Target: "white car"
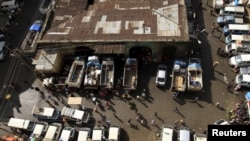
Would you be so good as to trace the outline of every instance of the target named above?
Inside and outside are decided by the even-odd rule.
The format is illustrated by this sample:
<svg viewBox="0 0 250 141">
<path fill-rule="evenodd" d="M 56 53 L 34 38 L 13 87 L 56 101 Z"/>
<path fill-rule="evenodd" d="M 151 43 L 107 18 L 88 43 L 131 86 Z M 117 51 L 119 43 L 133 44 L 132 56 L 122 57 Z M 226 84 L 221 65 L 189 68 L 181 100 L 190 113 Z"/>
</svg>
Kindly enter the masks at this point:
<svg viewBox="0 0 250 141">
<path fill-rule="evenodd" d="M 242 87 L 246 87 L 250 88 L 250 75 L 246 74 L 238 74 L 237 76 L 236 74 L 235 82 L 236 84 L 242 86 Z"/>
<path fill-rule="evenodd" d="M 224 119 L 220 119 L 216 121 L 215 120 L 214 125 L 229 125 L 229 122 Z"/>
<path fill-rule="evenodd" d="M 59 139 L 59 141 L 69 141 L 74 139 L 75 133 L 75 129 L 72 127 L 64 127 L 62 131 L 61 135 Z"/>
<path fill-rule="evenodd" d="M 166 81 L 167 77 L 166 79 L 167 75 L 167 66 L 163 64 L 160 64 L 158 67 L 156 78 L 156 85 L 159 86 L 165 86 L 166 85 Z"/>
<path fill-rule="evenodd" d="M 6 48 L 6 44 L 5 41 L 0 41 L 0 61 L 1 61 L 5 60 L 7 55 L 8 51 Z"/>
</svg>

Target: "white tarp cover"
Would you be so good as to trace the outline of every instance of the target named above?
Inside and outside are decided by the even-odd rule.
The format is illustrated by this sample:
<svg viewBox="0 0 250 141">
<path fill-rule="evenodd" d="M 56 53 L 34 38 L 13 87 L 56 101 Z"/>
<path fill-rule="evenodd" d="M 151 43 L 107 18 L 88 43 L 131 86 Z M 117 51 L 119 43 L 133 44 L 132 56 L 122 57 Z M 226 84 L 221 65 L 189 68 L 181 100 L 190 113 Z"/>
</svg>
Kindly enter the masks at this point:
<svg viewBox="0 0 250 141">
<path fill-rule="evenodd" d="M 79 131 L 78 136 L 78 137 L 77 141 L 87 141 L 88 137 L 88 131 Z"/>
<path fill-rule="evenodd" d="M 163 127 L 162 137 L 162 141 L 172 141 L 173 137 L 173 129 L 165 127 L 164 129 Z"/>
<path fill-rule="evenodd" d="M 63 130 L 59 139 L 61 141 L 68 141 L 70 139 L 70 135 L 71 131 L 69 130 Z"/>
<path fill-rule="evenodd" d="M 119 128 L 117 127 L 110 127 L 109 129 L 109 133 L 108 140 L 117 141 L 118 141 L 119 137 Z"/>
<path fill-rule="evenodd" d="M 56 133 L 57 127 L 55 126 L 49 126 L 49 127 L 44 138 L 44 141 L 50 141 L 54 140 L 54 136 Z"/>
<path fill-rule="evenodd" d="M 33 131 L 33 135 L 37 135 L 40 136 L 41 135 L 43 131 L 44 125 L 40 124 L 36 124 L 34 130 Z"/>
<path fill-rule="evenodd" d="M 94 129 L 92 135 L 92 141 L 102 141 L 102 132 L 103 134 L 102 130 Z"/>
<path fill-rule="evenodd" d="M 23 129 L 27 129 L 29 125 L 30 121 L 31 120 L 27 120 L 15 118 L 10 118 L 9 123 L 8 121 L 8 126 L 11 127 Z"/>
</svg>

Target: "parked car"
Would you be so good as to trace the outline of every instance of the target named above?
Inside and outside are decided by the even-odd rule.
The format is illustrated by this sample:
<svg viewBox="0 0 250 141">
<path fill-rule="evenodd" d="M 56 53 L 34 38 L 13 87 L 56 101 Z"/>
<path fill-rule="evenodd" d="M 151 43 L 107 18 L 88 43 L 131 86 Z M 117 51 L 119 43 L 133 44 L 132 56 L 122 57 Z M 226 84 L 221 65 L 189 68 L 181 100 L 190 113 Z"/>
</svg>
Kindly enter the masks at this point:
<svg viewBox="0 0 250 141">
<path fill-rule="evenodd" d="M 92 135 L 92 141 L 103 141 L 103 138 L 105 138 L 104 133 L 105 135 L 105 128 L 102 126 L 96 126 L 93 128 Z"/>
<path fill-rule="evenodd" d="M 64 127 L 60 136 L 59 141 L 70 141 L 74 139 L 75 133 L 75 128 L 73 127 Z"/>
<path fill-rule="evenodd" d="M 163 125 L 161 131 L 161 141 L 173 141 L 174 133 L 174 127 L 170 125 Z"/>
<path fill-rule="evenodd" d="M 36 124 L 32 133 L 30 136 L 30 139 L 33 140 L 33 139 L 36 140 L 36 139 L 41 140 L 45 134 L 48 129 L 49 125 L 47 122 L 40 122 L 36 123 Z"/>
<path fill-rule="evenodd" d="M 217 24 L 221 27 L 222 27 L 228 24 L 243 24 L 244 22 L 243 18 L 239 18 L 235 16 L 231 15 L 221 15 L 217 17 Z"/>
<path fill-rule="evenodd" d="M 250 88 L 250 75 L 248 74 L 238 74 L 237 76 L 236 74 L 235 82 L 236 84 L 243 87 L 247 87 Z"/>
<path fill-rule="evenodd" d="M 90 115 L 87 111 L 80 110 L 67 107 L 63 107 L 61 114 L 62 117 L 65 117 L 69 119 L 77 122 L 86 123 L 89 121 Z"/>
<path fill-rule="evenodd" d="M 250 54 L 242 54 L 240 55 L 234 56 L 229 59 L 229 64 L 232 66 L 242 67 L 246 66 L 250 66 Z"/>
<path fill-rule="evenodd" d="M 247 67 L 240 67 L 239 69 L 239 73 L 242 74 L 246 74 L 250 75 L 250 66 L 245 66 Z"/>
<path fill-rule="evenodd" d="M 109 128 L 108 137 L 108 141 L 120 141 L 120 127 L 119 126 L 111 125 Z"/>
<path fill-rule="evenodd" d="M 216 121 L 215 120 L 214 125 L 229 125 L 229 122 L 224 119 L 220 119 Z"/>
<path fill-rule="evenodd" d="M 77 136 L 77 141 L 90 141 L 91 139 L 91 129 L 87 127 L 83 127 L 85 128 L 79 128 L 78 137 Z"/>
<path fill-rule="evenodd" d="M 44 138 L 43 141 L 54 141 L 59 139 L 59 136 L 61 132 L 62 128 L 62 124 L 58 123 L 51 123 L 49 126 Z"/>
<path fill-rule="evenodd" d="M 166 81 L 167 77 L 166 79 L 167 75 L 167 66 L 163 64 L 160 64 L 158 67 L 156 78 L 156 85 L 159 86 L 165 86 L 166 85 Z"/>
<path fill-rule="evenodd" d="M 204 134 L 195 134 L 193 135 L 194 141 L 207 141 L 207 136 Z"/>
<path fill-rule="evenodd" d="M 36 105 L 35 105 L 32 110 L 32 114 L 33 116 L 38 118 L 38 120 L 58 120 L 60 117 L 60 111 L 54 108 L 46 107 L 39 107 Z"/>
<path fill-rule="evenodd" d="M 0 61 L 1 61 L 5 60 L 8 53 L 9 52 L 6 47 L 6 42 L 4 41 L 0 41 Z"/>
</svg>

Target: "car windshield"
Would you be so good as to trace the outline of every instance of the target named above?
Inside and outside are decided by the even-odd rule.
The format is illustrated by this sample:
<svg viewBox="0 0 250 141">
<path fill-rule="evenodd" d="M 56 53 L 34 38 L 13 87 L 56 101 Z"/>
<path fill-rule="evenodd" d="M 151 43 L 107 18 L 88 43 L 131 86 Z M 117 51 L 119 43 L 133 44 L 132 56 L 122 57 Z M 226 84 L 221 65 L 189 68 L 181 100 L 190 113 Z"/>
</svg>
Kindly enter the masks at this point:
<svg viewBox="0 0 250 141">
<path fill-rule="evenodd" d="M 160 82 L 164 82 L 165 79 L 163 78 L 158 78 L 158 80 L 156 81 Z"/>
<path fill-rule="evenodd" d="M 242 81 L 243 77 L 242 75 L 239 75 L 238 80 L 240 83 Z"/>
<path fill-rule="evenodd" d="M 242 59 L 240 55 L 239 56 L 235 56 L 235 59 L 237 63 L 243 62 L 242 61 Z"/>
</svg>

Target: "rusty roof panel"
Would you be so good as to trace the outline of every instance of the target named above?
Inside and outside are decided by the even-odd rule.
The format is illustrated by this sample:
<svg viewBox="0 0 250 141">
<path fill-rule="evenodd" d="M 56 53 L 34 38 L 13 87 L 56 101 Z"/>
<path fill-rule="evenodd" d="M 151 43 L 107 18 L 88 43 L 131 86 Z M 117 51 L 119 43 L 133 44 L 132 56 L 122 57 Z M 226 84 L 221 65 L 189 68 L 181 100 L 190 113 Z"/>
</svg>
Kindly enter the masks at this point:
<svg viewBox="0 0 250 141">
<path fill-rule="evenodd" d="M 108 42 L 129 41 L 157 41 L 178 40 L 185 41 L 189 40 L 186 14 L 184 6 L 175 0 L 167 0 L 159 1 L 143 0 L 139 1 L 131 0 L 102 0 L 102 2 L 97 1 L 92 5 L 88 6 L 88 10 L 85 10 L 86 6 L 86 0 L 58 0 L 54 16 L 50 28 L 46 31 L 44 37 L 38 42 L 59 42 L 65 39 L 69 40 L 72 42 L 97 42 L 104 41 Z"/>
</svg>

